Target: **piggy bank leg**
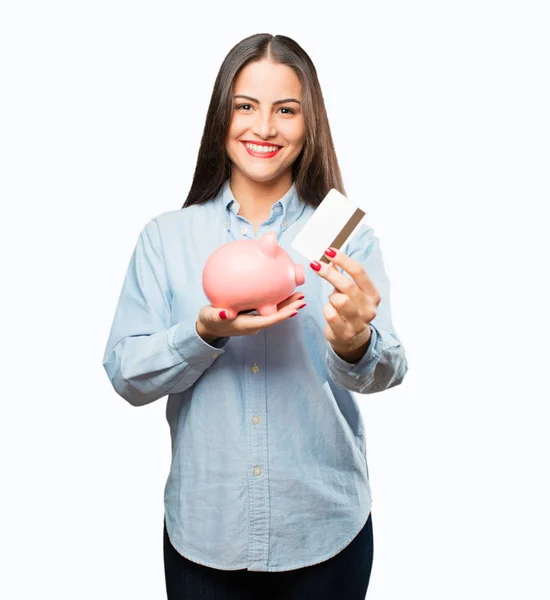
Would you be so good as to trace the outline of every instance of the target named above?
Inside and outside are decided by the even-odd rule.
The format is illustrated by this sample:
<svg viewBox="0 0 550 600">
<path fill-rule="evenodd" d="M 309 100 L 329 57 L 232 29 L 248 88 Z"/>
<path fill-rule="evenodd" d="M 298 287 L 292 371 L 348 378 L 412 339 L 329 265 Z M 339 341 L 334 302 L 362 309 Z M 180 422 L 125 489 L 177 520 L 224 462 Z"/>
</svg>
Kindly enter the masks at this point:
<svg viewBox="0 0 550 600">
<path fill-rule="evenodd" d="M 272 305 L 266 305 L 259 308 L 258 310 L 261 316 L 268 316 L 277 312 L 278 310 L 277 305 L 276 305 L 270 304 Z"/>
<path fill-rule="evenodd" d="M 299 264 L 295 264 L 295 281 L 297 286 L 301 285 L 305 283 L 305 273 L 303 265 Z"/>
</svg>

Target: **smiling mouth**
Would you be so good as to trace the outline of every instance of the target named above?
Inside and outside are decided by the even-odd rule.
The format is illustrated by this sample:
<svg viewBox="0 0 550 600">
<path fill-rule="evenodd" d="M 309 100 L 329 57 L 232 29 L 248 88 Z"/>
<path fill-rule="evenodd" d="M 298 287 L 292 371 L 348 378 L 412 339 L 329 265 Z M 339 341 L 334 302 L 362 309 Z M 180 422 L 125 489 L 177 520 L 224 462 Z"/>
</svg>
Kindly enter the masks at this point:
<svg viewBox="0 0 550 600">
<path fill-rule="evenodd" d="M 278 153 L 282 148 L 281 146 L 273 145 L 267 145 L 265 146 L 253 144 L 246 142 L 241 142 L 246 150 L 251 156 L 263 158 L 270 158 L 278 154 Z"/>
</svg>

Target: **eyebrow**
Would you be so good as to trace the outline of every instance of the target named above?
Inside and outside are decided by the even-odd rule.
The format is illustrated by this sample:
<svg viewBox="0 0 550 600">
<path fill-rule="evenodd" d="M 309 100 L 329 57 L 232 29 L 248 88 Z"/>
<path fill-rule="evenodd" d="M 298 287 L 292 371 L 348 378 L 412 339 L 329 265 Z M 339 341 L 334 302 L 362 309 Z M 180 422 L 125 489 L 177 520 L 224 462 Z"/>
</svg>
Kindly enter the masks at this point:
<svg viewBox="0 0 550 600">
<path fill-rule="evenodd" d="M 299 104 L 301 104 L 302 103 L 298 100 L 294 98 L 284 98 L 286 99 L 278 100 L 272 103 L 272 107 L 273 106 L 280 104 L 291 102 L 295 102 Z M 251 97 L 247 95 L 240 94 L 234 96 L 234 99 L 239 98 L 241 98 L 249 100 L 257 103 L 260 104 L 260 102 L 258 99 Z"/>
</svg>

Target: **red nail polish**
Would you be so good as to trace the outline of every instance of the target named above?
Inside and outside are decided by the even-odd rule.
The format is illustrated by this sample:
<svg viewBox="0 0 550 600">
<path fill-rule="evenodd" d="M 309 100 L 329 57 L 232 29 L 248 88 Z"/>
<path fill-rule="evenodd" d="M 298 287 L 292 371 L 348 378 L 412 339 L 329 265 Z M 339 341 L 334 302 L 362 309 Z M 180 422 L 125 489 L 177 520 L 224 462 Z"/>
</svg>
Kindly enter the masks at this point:
<svg viewBox="0 0 550 600">
<path fill-rule="evenodd" d="M 331 257 L 331 258 L 336 256 L 336 252 L 330 248 L 326 250 L 325 253 L 327 256 Z"/>
<path fill-rule="evenodd" d="M 296 316 L 298 313 L 299 312 L 296 312 L 291 315 L 290 316 L 289 318 Z"/>
<path fill-rule="evenodd" d="M 300 309 L 306 306 L 308 304 L 304 303 L 302 305 L 297 308 Z"/>
<path fill-rule="evenodd" d="M 302 295 L 298 297 L 297 300 L 300 300 L 306 298 L 304 297 L 306 296 Z"/>
<path fill-rule="evenodd" d="M 320 271 L 321 267 L 321 266 L 318 262 L 314 261 L 311 264 L 310 262 L 310 267 L 316 271 Z"/>
<path fill-rule="evenodd" d="M 225 310 L 222 310 L 219 314 L 219 315 L 222 320 L 226 320 L 227 318 L 227 316 Z"/>
</svg>

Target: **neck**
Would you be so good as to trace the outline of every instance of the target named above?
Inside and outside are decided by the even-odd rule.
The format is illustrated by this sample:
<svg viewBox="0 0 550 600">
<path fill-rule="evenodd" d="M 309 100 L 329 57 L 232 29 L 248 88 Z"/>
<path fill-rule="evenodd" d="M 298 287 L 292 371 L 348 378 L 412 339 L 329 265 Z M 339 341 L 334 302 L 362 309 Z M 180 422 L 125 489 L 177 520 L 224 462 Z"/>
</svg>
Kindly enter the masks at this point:
<svg viewBox="0 0 550 600">
<path fill-rule="evenodd" d="M 272 181 L 260 182 L 254 181 L 243 175 L 241 171 L 233 169 L 231 174 L 230 185 L 231 190 L 235 198 L 239 203 L 240 207 L 239 214 L 250 220 L 254 220 L 260 218 L 267 218 L 274 203 L 281 199 L 288 191 L 292 185 L 292 176 L 290 171 L 282 177 Z"/>
</svg>

